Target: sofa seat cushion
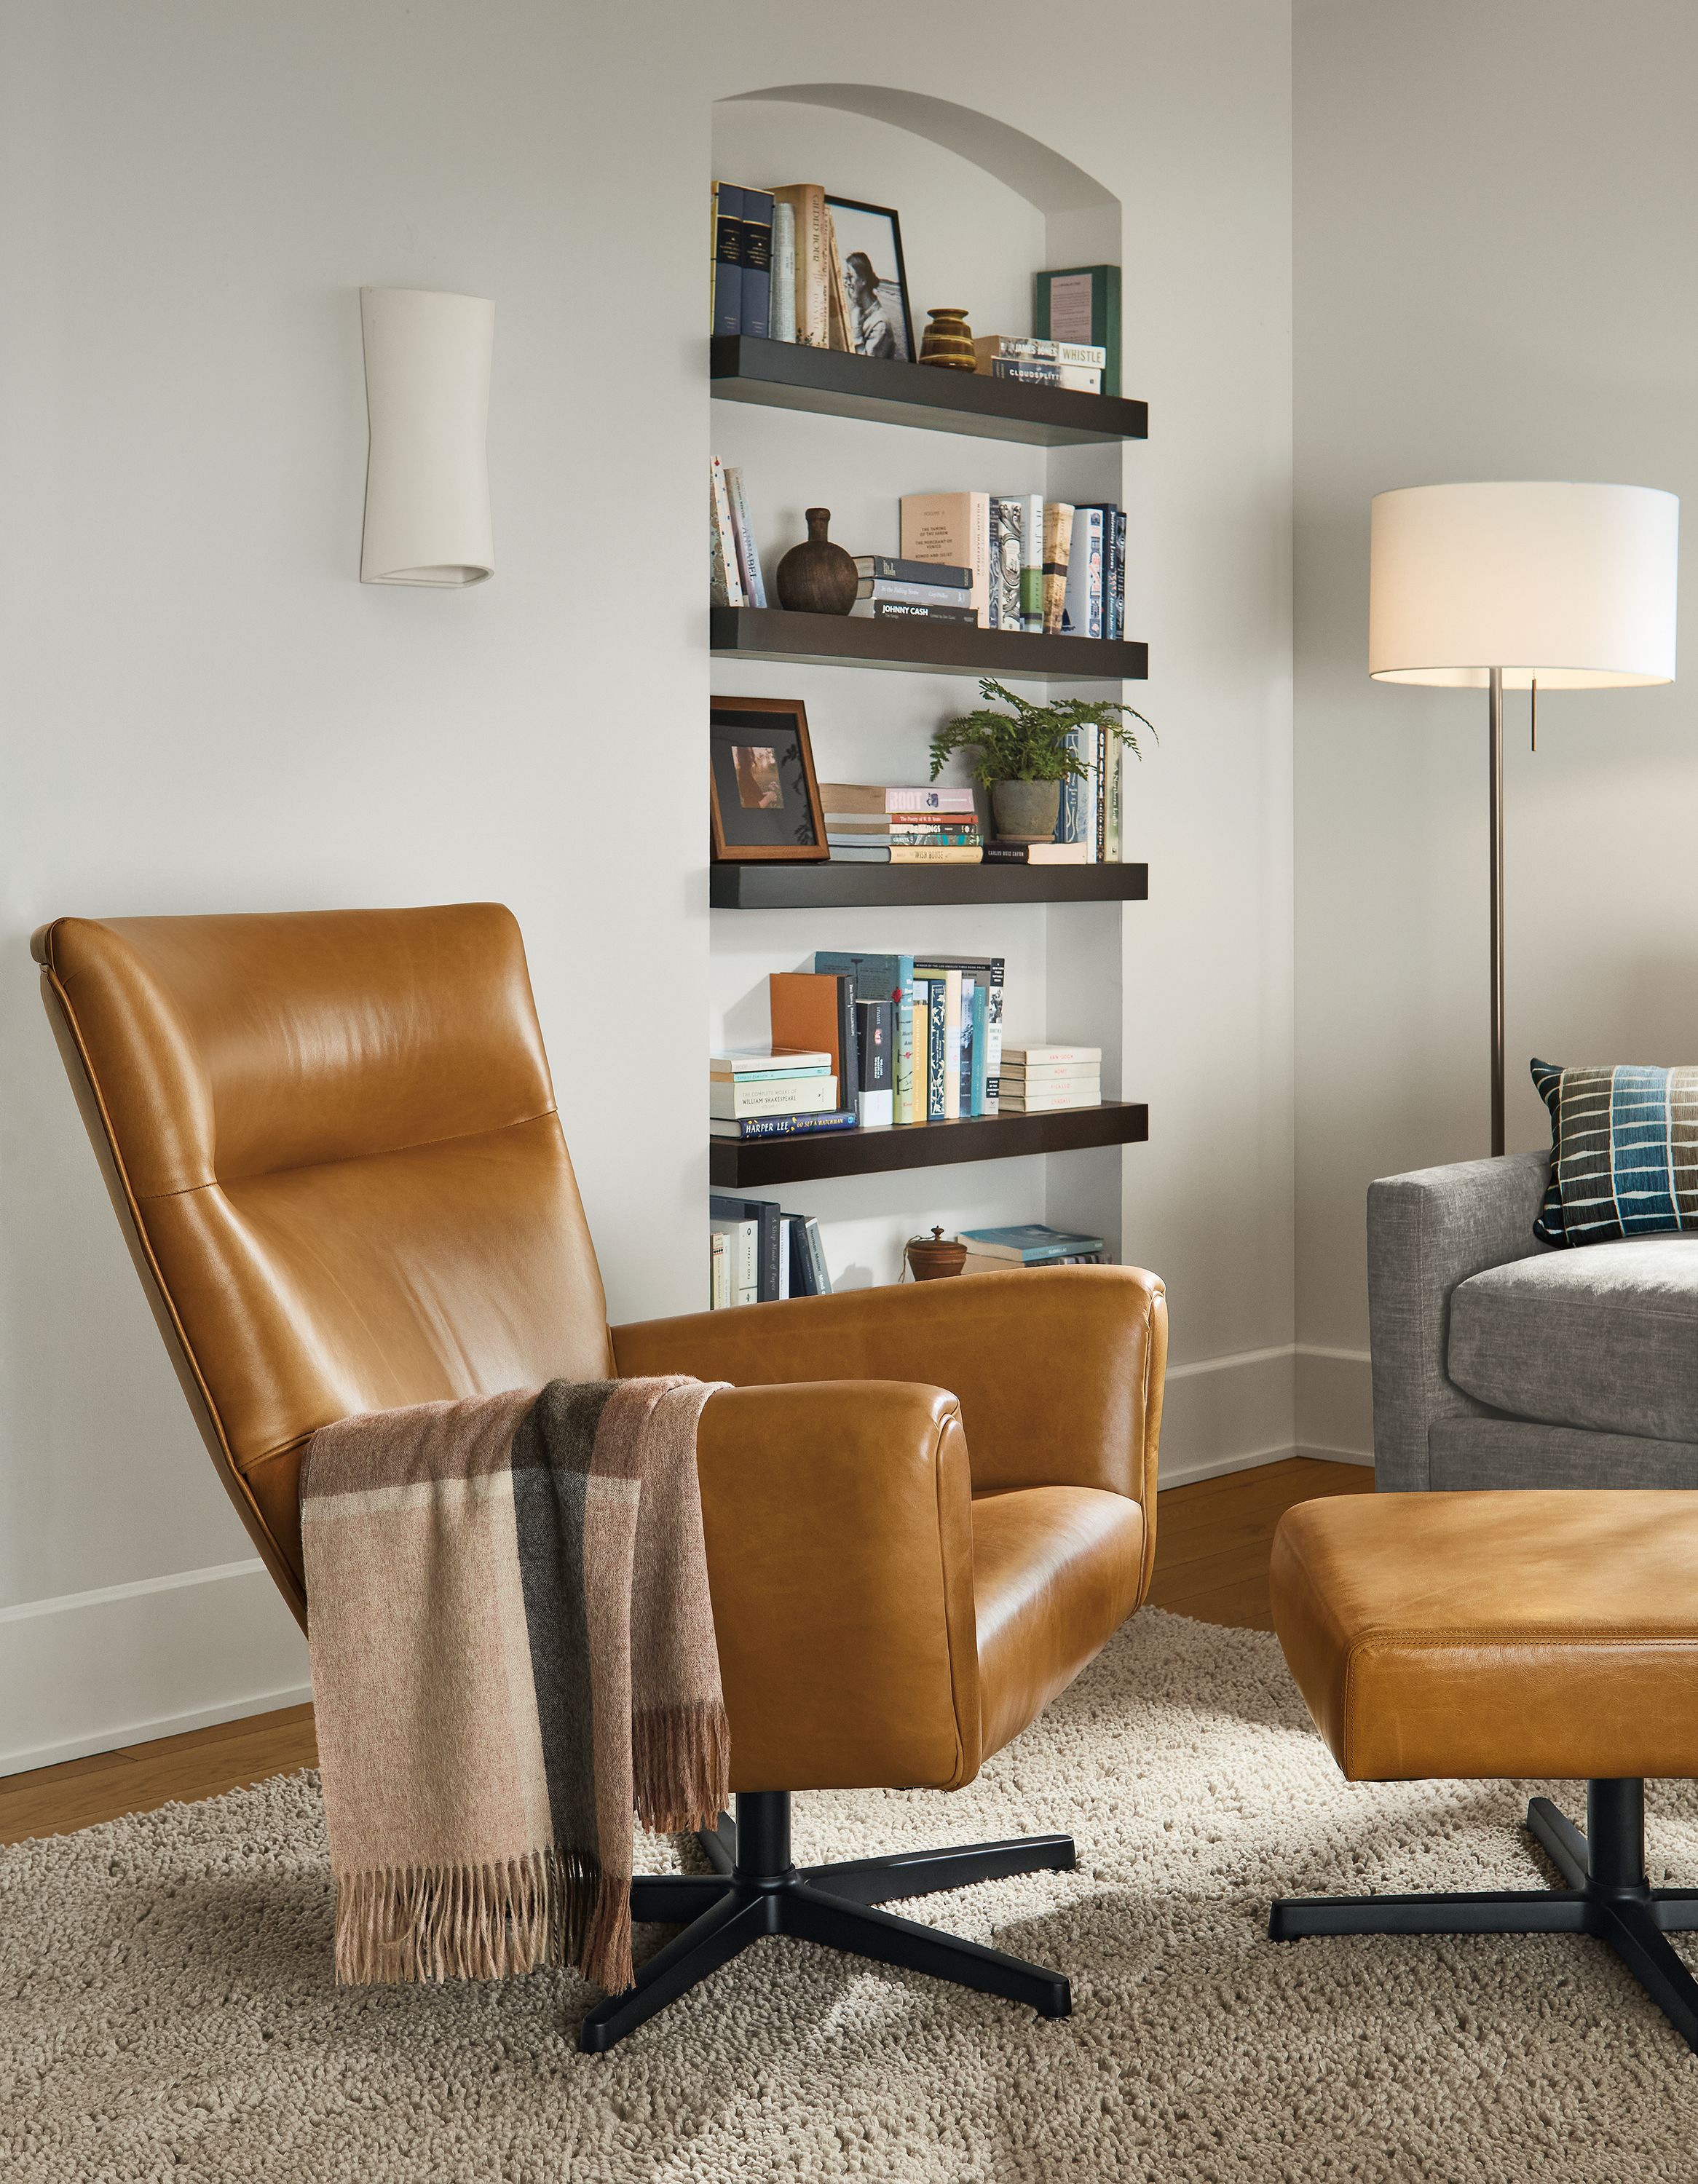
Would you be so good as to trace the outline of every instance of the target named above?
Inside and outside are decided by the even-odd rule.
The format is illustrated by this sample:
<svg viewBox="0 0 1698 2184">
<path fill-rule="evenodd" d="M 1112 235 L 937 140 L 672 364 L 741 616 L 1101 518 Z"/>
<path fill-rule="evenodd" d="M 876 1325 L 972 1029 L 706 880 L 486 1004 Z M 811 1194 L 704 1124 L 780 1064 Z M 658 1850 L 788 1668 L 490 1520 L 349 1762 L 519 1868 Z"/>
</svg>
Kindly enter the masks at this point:
<svg viewBox="0 0 1698 2184">
<path fill-rule="evenodd" d="M 1451 1297 L 1447 1362 L 1451 1381 L 1468 1394 L 1511 1416 L 1550 1424 L 1676 1441 L 1698 1441 L 1698 1234 L 1617 1240 L 1579 1251 L 1549 1252 L 1492 1268 L 1460 1284 Z"/>
<path fill-rule="evenodd" d="M 1310 1502 L 1287 1511 L 1276 1531 L 1269 1581 L 1274 1624 L 1293 1677 L 1334 1756 L 1349 1779 L 1693 1777 L 1698 1764 L 1698 1494 L 1681 1490 L 1537 1490 L 1343 1496 Z"/>
<path fill-rule="evenodd" d="M 1056 1485 L 976 1495 L 972 1507 L 974 1580 L 983 1747 L 986 1758 L 1008 1742 L 1094 1658 L 1137 1604 L 1144 1546 L 1144 1518 L 1138 1504 L 1125 1496 L 1096 1488 Z"/>
</svg>

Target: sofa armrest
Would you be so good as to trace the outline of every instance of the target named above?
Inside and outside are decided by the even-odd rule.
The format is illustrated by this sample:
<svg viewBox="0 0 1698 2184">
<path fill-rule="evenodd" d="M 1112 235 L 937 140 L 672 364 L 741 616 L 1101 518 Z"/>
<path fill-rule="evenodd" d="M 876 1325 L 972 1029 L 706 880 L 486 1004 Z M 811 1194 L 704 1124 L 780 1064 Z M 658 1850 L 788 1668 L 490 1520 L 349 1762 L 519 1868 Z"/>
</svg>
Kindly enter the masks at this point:
<svg viewBox="0 0 1698 2184">
<path fill-rule="evenodd" d="M 971 1489 L 959 1411 L 953 1397 L 936 1388 L 889 1383 L 805 1382 L 723 1390 L 705 1405 L 698 1431 L 698 1462 L 711 1595 L 731 1736 L 732 1787 L 737 1791 L 961 1786 L 978 1771 L 981 1745 L 972 1560 Z"/>
<path fill-rule="evenodd" d="M 1165 1288 L 1158 1278 L 1134 1268 L 1067 1267 L 884 1287 L 626 1325 L 612 1332 L 620 1374 L 687 1372 L 742 1385 L 815 1379 L 908 1381 L 947 1389 L 959 1399 L 976 1491 L 1061 1484 L 1107 1488 L 1140 1501 L 1152 1534 L 1166 1343 Z"/>
<path fill-rule="evenodd" d="M 1533 1152 L 1457 1164 L 1377 1180 L 1369 1188 L 1367 1206 L 1369 1287 L 1377 1485 L 1385 1490 L 1423 1490 L 1430 1485 L 1429 1430 L 1436 1418 L 1489 1413 L 1450 1382 L 1446 1365 L 1450 1295 L 1461 1283 L 1489 1268 L 1541 1253 L 1547 1248 L 1533 1234 L 1533 1223 L 1550 1178 L 1549 1155 Z"/>
</svg>

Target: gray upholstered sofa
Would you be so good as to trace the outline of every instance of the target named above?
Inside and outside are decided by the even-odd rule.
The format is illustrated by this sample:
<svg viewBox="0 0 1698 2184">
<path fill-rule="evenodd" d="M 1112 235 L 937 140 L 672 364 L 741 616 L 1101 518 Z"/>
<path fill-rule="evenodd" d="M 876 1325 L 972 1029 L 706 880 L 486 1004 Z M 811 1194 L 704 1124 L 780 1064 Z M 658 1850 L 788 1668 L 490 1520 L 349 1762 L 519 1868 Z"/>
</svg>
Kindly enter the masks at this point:
<svg viewBox="0 0 1698 2184">
<path fill-rule="evenodd" d="M 1374 1182 L 1368 1194 L 1368 1241 L 1377 1485 L 1383 1490 L 1598 1486 L 1698 1487 L 1698 1234 L 1615 1240 L 1578 1248 L 1549 1249 L 1531 1233 L 1550 1171 L 1542 1151 L 1427 1170 Z"/>
</svg>

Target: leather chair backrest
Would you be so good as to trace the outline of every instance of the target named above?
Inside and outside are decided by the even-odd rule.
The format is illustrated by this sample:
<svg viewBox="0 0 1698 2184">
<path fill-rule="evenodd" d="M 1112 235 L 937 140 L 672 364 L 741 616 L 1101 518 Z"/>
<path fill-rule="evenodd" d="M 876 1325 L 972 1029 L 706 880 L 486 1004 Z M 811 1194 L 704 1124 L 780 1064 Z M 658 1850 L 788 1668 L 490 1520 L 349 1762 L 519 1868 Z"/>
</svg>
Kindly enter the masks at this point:
<svg viewBox="0 0 1698 2184">
<path fill-rule="evenodd" d="M 604 1293 L 559 1121 L 517 922 L 501 905 L 470 905 L 394 911 L 59 921 L 35 934 L 47 1006 L 133 1253 L 202 1430 L 249 1529 L 298 1615 L 304 1616 L 296 1491 L 304 1446 L 317 1427 L 348 1414 L 611 1372 Z"/>
</svg>

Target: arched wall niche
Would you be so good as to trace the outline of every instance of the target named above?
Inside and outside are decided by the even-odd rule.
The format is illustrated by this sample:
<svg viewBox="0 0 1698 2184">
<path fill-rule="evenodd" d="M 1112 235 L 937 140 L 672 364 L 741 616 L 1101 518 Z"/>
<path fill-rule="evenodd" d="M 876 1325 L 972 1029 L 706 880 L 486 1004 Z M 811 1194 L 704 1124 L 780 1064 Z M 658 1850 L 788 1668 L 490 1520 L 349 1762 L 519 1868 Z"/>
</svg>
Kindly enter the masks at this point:
<svg viewBox="0 0 1698 2184">
<path fill-rule="evenodd" d="M 951 101 L 875 84 L 815 83 L 771 86 L 737 94 L 724 104 L 763 102 L 812 106 L 860 114 L 920 137 L 986 171 L 1024 198 L 1044 216 L 1047 262 L 1120 262 L 1121 206 L 1120 199 L 1083 169 L 1035 137 L 991 115 Z"/>
</svg>

